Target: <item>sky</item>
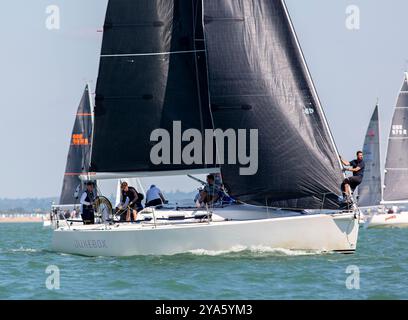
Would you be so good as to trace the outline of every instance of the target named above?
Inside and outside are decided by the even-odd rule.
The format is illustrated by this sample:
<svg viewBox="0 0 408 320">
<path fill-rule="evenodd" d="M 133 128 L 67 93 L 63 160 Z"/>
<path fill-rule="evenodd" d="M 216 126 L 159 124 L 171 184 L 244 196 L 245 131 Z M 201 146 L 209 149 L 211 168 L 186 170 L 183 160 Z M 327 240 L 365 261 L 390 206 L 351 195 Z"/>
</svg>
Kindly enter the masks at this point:
<svg viewBox="0 0 408 320">
<path fill-rule="evenodd" d="M 0 15 L 0 38 L 2 42 L 0 53 L 0 151 L 0 198 L 14 198 L 59 196 L 74 117 L 86 81 L 94 88 L 97 75 L 102 37 L 101 31 L 108 0 L 3 0 Z M 356 150 L 361 149 L 369 119 L 378 98 L 380 103 L 381 141 L 382 154 L 385 155 L 388 131 L 397 94 L 401 86 L 404 72 L 408 67 L 408 42 L 406 38 L 406 14 L 408 10 L 408 0 L 386 0 L 286 0 L 288 8 L 340 154 L 351 160 Z M 144 179 L 145 186 L 155 181 L 165 191 L 179 190 L 192 191 L 198 184 L 185 178 Z M 57 5 L 60 11 L 60 29 L 48 30 L 46 23 L 48 16 L 45 9 L 51 5 Z M 360 13 L 360 28 L 356 30 L 346 28 L 347 8 L 351 5 L 358 6 Z"/>
</svg>

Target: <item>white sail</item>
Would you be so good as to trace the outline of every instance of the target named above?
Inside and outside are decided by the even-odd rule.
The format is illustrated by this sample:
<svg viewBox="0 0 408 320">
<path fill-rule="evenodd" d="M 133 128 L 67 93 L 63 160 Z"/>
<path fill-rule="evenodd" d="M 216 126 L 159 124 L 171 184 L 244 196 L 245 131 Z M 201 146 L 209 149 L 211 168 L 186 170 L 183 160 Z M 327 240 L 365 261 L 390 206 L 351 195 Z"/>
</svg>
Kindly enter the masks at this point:
<svg viewBox="0 0 408 320">
<path fill-rule="evenodd" d="M 384 188 L 383 192 L 384 204 L 401 203 L 408 203 L 408 118 L 408 74 L 405 72 L 403 84 L 398 94 L 398 96 L 395 107 L 389 135 L 386 162 L 385 167 Z"/>
</svg>

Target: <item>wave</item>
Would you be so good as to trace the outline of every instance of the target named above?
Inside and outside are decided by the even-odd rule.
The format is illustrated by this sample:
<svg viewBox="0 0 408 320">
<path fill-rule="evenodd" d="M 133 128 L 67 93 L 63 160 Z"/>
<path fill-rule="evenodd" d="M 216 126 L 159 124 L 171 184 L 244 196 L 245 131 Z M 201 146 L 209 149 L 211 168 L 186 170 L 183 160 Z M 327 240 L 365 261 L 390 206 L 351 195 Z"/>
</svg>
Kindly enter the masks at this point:
<svg viewBox="0 0 408 320">
<path fill-rule="evenodd" d="M 12 249 L 9 251 L 14 252 L 27 252 L 31 253 L 40 252 L 41 250 L 30 248 L 25 248 L 21 247 L 18 249 Z"/>
<path fill-rule="evenodd" d="M 212 250 L 198 249 L 189 251 L 189 253 L 196 255 L 207 256 L 217 256 L 229 254 L 242 253 L 248 252 L 249 253 L 274 255 L 291 256 L 318 255 L 323 253 L 322 251 L 294 250 L 287 249 L 283 248 L 275 248 L 264 246 L 235 246 L 228 250 Z"/>
</svg>

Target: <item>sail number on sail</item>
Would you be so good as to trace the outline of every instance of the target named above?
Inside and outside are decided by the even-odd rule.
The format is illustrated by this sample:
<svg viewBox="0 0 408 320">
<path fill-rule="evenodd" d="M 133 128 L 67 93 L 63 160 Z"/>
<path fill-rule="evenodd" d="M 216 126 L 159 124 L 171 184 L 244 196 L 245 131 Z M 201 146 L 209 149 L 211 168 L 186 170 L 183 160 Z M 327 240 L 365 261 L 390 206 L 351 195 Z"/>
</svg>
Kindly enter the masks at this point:
<svg viewBox="0 0 408 320">
<path fill-rule="evenodd" d="M 407 130 L 402 127 L 404 126 L 400 125 L 393 125 L 392 128 L 392 135 L 407 135 Z"/>
</svg>

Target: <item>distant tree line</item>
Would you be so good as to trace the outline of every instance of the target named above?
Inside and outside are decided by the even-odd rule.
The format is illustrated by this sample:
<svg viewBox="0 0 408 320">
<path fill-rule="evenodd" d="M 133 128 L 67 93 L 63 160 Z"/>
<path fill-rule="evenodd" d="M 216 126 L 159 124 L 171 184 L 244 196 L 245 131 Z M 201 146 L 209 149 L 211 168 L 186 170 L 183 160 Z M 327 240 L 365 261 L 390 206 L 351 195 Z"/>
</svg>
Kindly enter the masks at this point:
<svg viewBox="0 0 408 320">
<path fill-rule="evenodd" d="M 57 202 L 59 198 L 53 197 L 48 198 L 30 198 L 14 199 L 0 198 L 0 212 L 5 213 L 26 213 L 41 212 L 45 212 L 49 211 L 52 204 Z"/>
<path fill-rule="evenodd" d="M 58 204 L 58 197 L 50 197 L 48 198 L 28 198 L 16 199 L 0 198 L 0 213 L 24 213 L 45 212 L 49 212 L 52 204 Z M 192 201 L 197 191 L 187 192 L 173 191 L 175 192 L 164 192 L 165 196 L 168 200 L 176 202 L 181 201 L 181 202 Z M 112 202 L 114 202 L 114 196 L 109 197 Z"/>
</svg>

